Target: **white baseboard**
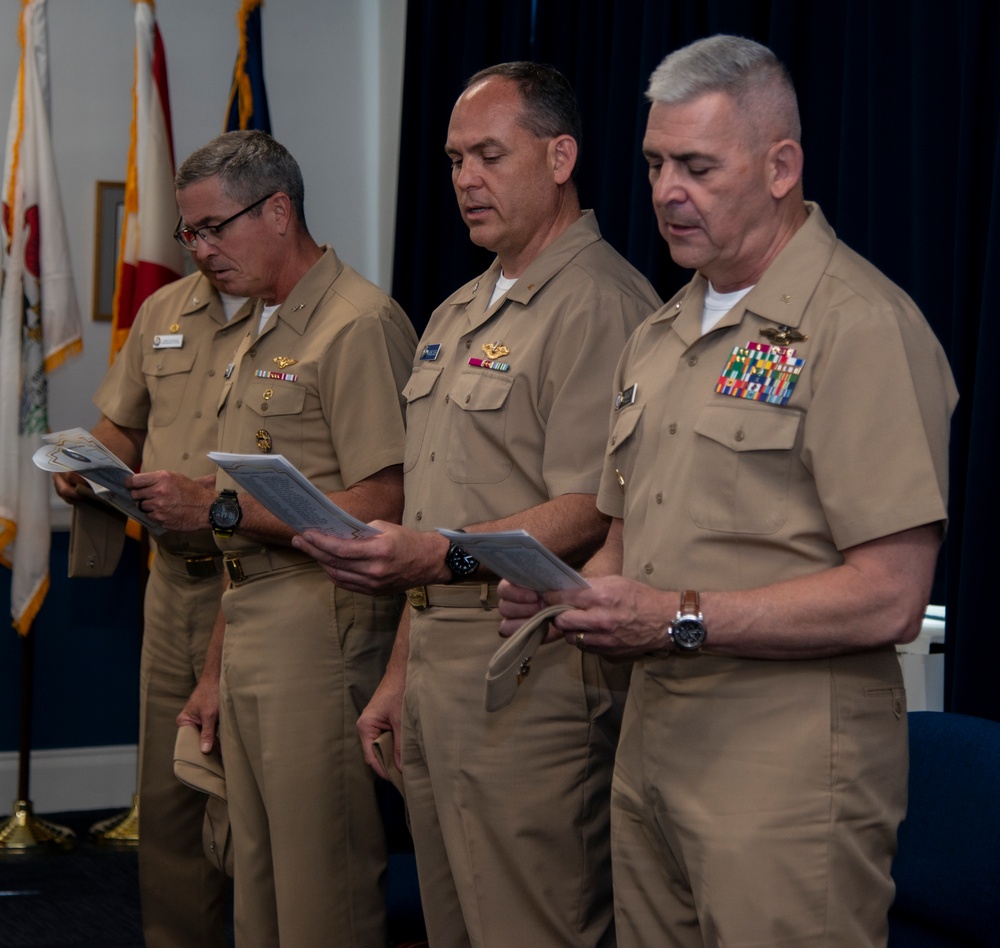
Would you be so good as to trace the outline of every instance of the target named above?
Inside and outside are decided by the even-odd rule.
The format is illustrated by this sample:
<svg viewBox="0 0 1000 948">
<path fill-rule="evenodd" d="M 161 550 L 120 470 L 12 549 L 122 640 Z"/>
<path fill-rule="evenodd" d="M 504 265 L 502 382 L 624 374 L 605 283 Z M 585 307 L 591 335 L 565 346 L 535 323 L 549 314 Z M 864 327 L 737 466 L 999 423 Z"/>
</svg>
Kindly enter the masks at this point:
<svg viewBox="0 0 1000 948">
<path fill-rule="evenodd" d="M 131 805 L 132 797 L 136 790 L 137 745 L 108 746 L 32 751 L 28 794 L 34 813 L 41 814 L 80 810 L 126 808 Z M 0 753 L 0 819 L 11 813 L 10 804 L 16 799 L 18 784 L 18 754 L 14 752 Z"/>
</svg>

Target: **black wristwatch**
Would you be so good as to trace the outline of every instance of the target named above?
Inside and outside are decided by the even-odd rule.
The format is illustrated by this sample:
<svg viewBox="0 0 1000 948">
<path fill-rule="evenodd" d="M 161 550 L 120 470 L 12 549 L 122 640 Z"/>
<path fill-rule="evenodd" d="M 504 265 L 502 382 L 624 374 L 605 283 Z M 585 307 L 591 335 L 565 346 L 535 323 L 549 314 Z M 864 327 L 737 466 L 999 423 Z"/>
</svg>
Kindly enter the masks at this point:
<svg viewBox="0 0 1000 948">
<path fill-rule="evenodd" d="M 242 518 L 242 511 L 238 499 L 236 491 L 231 489 L 224 489 L 210 506 L 208 516 L 209 522 L 216 536 L 222 538 L 232 537 Z"/>
<path fill-rule="evenodd" d="M 706 640 L 707 632 L 701 611 L 699 592 L 692 590 L 685 590 L 681 595 L 680 607 L 668 630 L 668 636 L 674 649 L 683 652 L 695 652 L 703 646 Z"/>
<path fill-rule="evenodd" d="M 455 544 L 451 543 L 444 560 L 446 565 L 451 573 L 452 581 L 457 581 L 465 579 L 474 574 L 480 567 L 479 561 Z"/>
</svg>

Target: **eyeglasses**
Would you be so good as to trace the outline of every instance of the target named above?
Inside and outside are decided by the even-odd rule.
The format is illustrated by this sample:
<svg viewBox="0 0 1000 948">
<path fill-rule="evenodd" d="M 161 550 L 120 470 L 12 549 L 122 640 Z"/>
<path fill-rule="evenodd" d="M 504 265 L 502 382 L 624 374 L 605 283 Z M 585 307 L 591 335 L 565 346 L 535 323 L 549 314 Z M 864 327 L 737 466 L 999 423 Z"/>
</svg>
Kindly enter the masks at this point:
<svg viewBox="0 0 1000 948">
<path fill-rule="evenodd" d="M 182 226 L 182 221 L 178 221 L 178 226 L 172 237 L 186 250 L 195 250 L 198 238 L 213 247 L 221 238 L 222 229 L 274 196 L 278 192 L 273 192 L 256 201 L 220 223 L 195 229 L 190 227 Z"/>
</svg>

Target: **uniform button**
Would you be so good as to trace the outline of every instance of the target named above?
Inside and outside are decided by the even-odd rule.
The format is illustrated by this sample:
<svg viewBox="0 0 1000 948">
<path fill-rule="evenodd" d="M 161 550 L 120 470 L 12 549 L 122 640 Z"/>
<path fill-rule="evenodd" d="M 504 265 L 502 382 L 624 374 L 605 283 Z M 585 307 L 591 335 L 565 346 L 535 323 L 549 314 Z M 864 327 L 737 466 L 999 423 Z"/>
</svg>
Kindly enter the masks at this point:
<svg viewBox="0 0 1000 948">
<path fill-rule="evenodd" d="M 662 504 L 663 497 L 662 492 L 658 492 L 655 496 L 655 502 L 658 504 Z"/>
<path fill-rule="evenodd" d="M 422 521 L 422 511 L 418 510 L 415 515 L 415 519 L 418 521 Z"/>
<path fill-rule="evenodd" d="M 237 408 L 241 408 L 242 404 L 242 400 L 238 399 L 236 402 L 236 406 Z"/>
<path fill-rule="evenodd" d="M 612 445 L 616 444 L 616 435 L 612 435 L 610 442 Z"/>
<path fill-rule="evenodd" d="M 251 348 L 248 353 L 250 357 L 255 358 L 257 353 L 257 352 L 256 348 Z"/>
<path fill-rule="evenodd" d="M 668 427 L 668 432 L 672 435 L 676 434 L 677 430 L 677 423 L 671 423 Z"/>
<path fill-rule="evenodd" d="M 435 452 L 431 452 L 430 455 L 430 460 L 432 463 L 435 459 Z"/>
<path fill-rule="evenodd" d="M 261 404 L 261 411 L 267 412 L 269 406 L 267 401 L 263 401 Z"/>
<path fill-rule="evenodd" d="M 188 460 L 190 456 L 188 452 L 184 452 L 182 455 L 182 459 L 184 460 Z"/>
<path fill-rule="evenodd" d="M 465 342 L 465 347 L 467 350 L 471 349 L 471 341 L 472 340 L 468 339 Z"/>
<path fill-rule="evenodd" d="M 469 403 L 471 399 L 471 395 L 467 395 L 465 399 L 465 403 L 467 404 Z"/>
<path fill-rule="evenodd" d="M 745 438 L 745 434 L 743 430 L 738 430 L 735 434 L 735 440 L 738 442 L 742 442 Z"/>
<path fill-rule="evenodd" d="M 692 367 L 696 366 L 698 362 L 698 356 L 693 356 L 688 359 L 688 366 Z"/>
<path fill-rule="evenodd" d="M 654 568 L 652 563 L 648 563 L 642 568 L 647 575 L 652 573 Z"/>
<path fill-rule="evenodd" d="M 199 418 L 203 417 L 202 416 L 202 410 L 198 410 L 194 413 L 194 417 Z"/>
<path fill-rule="evenodd" d="M 446 395 L 444 400 L 446 405 L 447 404 L 450 402 L 450 396 L 448 395 Z"/>
<path fill-rule="evenodd" d="M 214 377 L 216 373 L 214 369 L 209 369 L 207 373 L 209 377 Z"/>
</svg>

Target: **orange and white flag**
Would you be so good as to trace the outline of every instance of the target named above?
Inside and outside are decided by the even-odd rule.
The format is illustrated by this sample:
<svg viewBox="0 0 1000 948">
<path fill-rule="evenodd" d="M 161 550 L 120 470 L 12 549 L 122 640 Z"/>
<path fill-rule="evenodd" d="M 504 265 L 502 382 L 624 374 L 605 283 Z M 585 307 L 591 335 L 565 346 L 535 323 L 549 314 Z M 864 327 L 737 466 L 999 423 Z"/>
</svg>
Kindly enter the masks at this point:
<svg viewBox="0 0 1000 948">
<path fill-rule="evenodd" d="M 11 569 L 11 608 L 14 628 L 26 635 L 49 589 L 50 479 L 32 464 L 32 457 L 48 430 L 46 374 L 82 348 L 82 330 L 55 167 L 50 129 L 47 20 L 46 0 L 23 0 L 20 23 L 21 61 L 8 128 L 3 179 L 2 290 L 0 297 L 0 562 Z"/>
<path fill-rule="evenodd" d="M 151 293 L 181 276 L 184 271 L 183 252 L 172 236 L 177 222 L 177 211 L 173 188 L 174 158 L 166 62 L 163 44 L 156 22 L 153 0 L 134 0 L 136 39 L 134 64 L 133 111 L 124 203 L 125 213 L 116 275 L 111 350 L 112 360 L 123 345 L 141 304 Z"/>
</svg>

